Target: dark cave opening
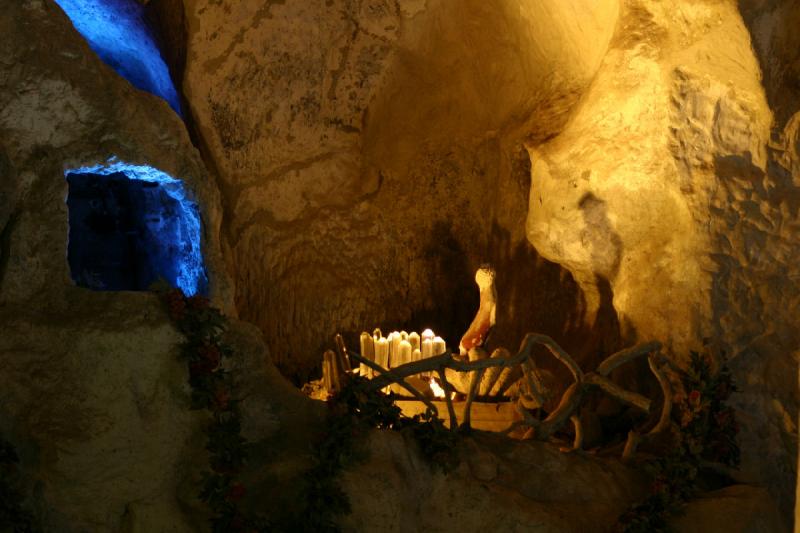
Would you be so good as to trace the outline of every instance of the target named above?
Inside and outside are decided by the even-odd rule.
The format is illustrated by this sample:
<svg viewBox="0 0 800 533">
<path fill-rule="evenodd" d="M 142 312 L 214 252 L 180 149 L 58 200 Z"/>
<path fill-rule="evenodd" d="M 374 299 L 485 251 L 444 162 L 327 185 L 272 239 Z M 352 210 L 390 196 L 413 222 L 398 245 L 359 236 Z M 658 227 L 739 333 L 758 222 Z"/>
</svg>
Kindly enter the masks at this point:
<svg viewBox="0 0 800 533">
<path fill-rule="evenodd" d="M 69 187 L 67 202 L 69 213 L 68 261 L 72 277 L 77 285 L 97 290 L 146 290 L 160 278 L 188 294 L 207 293 L 207 282 L 200 253 L 199 217 L 195 206 L 184 199 L 180 183 L 133 178 L 122 171 L 103 173 L 72 171 L 66 174 Z"/>
</svg>

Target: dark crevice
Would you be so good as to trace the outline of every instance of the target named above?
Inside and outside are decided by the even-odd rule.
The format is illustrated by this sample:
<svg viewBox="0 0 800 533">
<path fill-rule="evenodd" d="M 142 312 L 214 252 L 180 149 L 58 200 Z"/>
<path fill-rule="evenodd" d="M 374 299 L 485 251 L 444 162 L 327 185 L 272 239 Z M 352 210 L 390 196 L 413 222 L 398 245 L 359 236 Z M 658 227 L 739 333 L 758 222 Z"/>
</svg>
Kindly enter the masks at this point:
<svg viewBox="0 0 800 533">
<path fill-rule="evenodd" d="M 12 212 L 5 224 L 0 232 L 0 294 L 2 293 L 3 285 L 8 268 L 11 250 L 11 236 L 20 216 L 20 210 Z"/>
<path fill-rule="evenodd" d="M 174 83 L 178 88 L 182 86 L 186 62 L 187 32 L 184 9 L 182 0 L 153 0 L 147 5 L 146 16 L 160 46 L 163 58 L 167 64 Z"/>
<path fill-rule="evenodd" d="M 792 116 L 800 110 L 800 34 L 795 30 L 800 20 L 800 2 L 781 2 L 777 0 L 770 0 L 763 2 L 754 2 L 747 0 L 739 0 L 739 9 L 745 24 L 750 32 L 753 49 L 760 65 L 763 77 L 763 84 L 769 105 L 774 114 L 774 130 L 782 131 Z M 769 31 L 765 31 L 765 20 L 769 27 Z"/>
</svg>

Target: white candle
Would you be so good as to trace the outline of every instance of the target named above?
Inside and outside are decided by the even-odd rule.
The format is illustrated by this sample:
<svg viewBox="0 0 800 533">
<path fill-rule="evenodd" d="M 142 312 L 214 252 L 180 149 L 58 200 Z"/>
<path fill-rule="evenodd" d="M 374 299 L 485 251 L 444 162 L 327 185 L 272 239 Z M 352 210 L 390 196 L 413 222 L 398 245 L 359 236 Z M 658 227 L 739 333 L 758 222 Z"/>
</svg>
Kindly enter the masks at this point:
<svg viewBox="0 0 800 533">
<path fill-rule="evenodd" d="M 412 346 L 412 350 L 416 350 L 420 349 L 420 337 L 418 333 L 414 332 L 413 331 L 410 335 L 409 333 L 408 339 Z"/>
<path fill-rule="evenodd" d="M 435 336 L 434 332 L 430 329 L 425 329 L 422 334 L 421 336 L 422 340 L 428 339 L 432 341 L 435 337 Z"/>
<path fill-rule="evenodd" d="M 392 368 L 398 366 L 399 354 L 399 346 L 401 341 L 400 332 L 395 331 L 390 334 L 389 340 L 390 344 L 389 357 L 389 364 Z"/>
<path fill-rule="evenodd" d="M 388 348 L 387 357 L 386 367 L 387 369 L 391 367 L 394 332 L 390 332 L 386 338 Z"/>
<path fill-rule="evenodd" d="M 389 359 L 389 344 L 386 338 L 380 337 L 375 344 L 375 362 L 379 365 L 385 369 L 388 367 Z"/>
<path fill-rule="evenodd" d="M 395 366 L 399 366 L 411 362 L 412 358 L 412 354 L 413 350 L 411 344 L 406 340 L 401 340 L 399 344 L 398 354 L 399 354 L 398 360 Z"/>
<path fill-rule="evenodd" d="M 446 350 L 446 343 L 442 338 L 437 336 L 433 340 L 433 351 L 432 355 L 434 356 L 443 354 Z"/>
<path fill-rule="evenodd" d="M 433 343 L 432 339 L 424 339 L 422 342 L 421 355 L 422 359 L 430 358 L 433 354 Z"/>
<path fill-rule="evenodd" d="M 323 371 L 323 386 L 328 393 L 332 392 L 333 386 L 333 369 L 331 365 L 330 352 L 326 351 L 323 355 L 322 369 Z"/>
<path fill-rule="evenodd" d="M 416 348 L 415 347 L 412 351 L 411 361 L 415 362 L 420 361 L 422 358 L 422 354 L 420 349 Z M 419 376 L 423 377 L 427 375 L 429 373 L 425 372 L 424 372 L 419 374 Z"/>
<path fill-rule="evenodd" d="M 364 331 L 360 336 L 360 340 L 361 356 L 371 361 L 375 361 L 375 354 L 373 337 Z M 369 367 L 362 363 L 360 367 L 360 375 L 365 377 L 372 378 L 372 371 Z"/>
</svg>

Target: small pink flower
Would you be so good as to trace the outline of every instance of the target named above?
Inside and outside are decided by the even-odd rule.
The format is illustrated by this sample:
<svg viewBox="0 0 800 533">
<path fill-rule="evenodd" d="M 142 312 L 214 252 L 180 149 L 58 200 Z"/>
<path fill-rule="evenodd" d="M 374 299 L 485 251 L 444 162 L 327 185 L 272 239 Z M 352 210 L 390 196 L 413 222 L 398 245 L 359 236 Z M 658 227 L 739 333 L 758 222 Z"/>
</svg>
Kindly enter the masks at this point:
<svg viewBox="0 0 800 533">
<path fill-rule="evenodd" d="M 692 390 L 689 395 L 688 398 L 689 402 L 693 404 L 697 404 L 699 403 L 701 398 L 701 394 L 700 391 L 696 390 Z"/>
</svg>

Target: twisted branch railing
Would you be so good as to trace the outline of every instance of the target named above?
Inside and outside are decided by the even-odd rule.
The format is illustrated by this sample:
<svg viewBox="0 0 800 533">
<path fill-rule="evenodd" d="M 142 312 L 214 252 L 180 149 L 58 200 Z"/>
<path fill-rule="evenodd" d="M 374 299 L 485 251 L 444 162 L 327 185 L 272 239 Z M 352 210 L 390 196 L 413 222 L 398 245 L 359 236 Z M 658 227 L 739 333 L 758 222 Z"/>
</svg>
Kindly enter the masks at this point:
<svg viewBox="0 0 800 533">
<path fill-rule="evenodd" d="M 662 345 L 658 342 L 649 342 L 616 352 L 604 360 L 595 371 L 584 373 L 574 359 L 551 338 L 543 334 L 529 333 L 522 342 L 519 351 L 513 356 L 501 347 L 490 356 L 480 348 L 470 350 L 468 361 L 455 358 L 450 352 L 388 369 L 354 352 L 348 352 L 337 334 L 337 346 L 343 359 L 351 358 L 373 370 L 377 375 L 370 380 L 368 387 L 373 391 L 395 384 L 406 390 L 417 400 L 422 401 L 433 414 L 439 415 L 437 407 L 431 400 L 404 379 L 412 375 L 435 372 L 442 382 L 451 430 L 458 429 L 458 421 L 451 395 L 453 388 L 447 376 L 447 370 L 459 373 L 472 373 L 466 400 L 462 414 L 462 427 L 470 427 L 471 408 L 481 386 L 489 395 L 500 396 L 510 387 L 514 369 L 519 369 L 528 392 L 522 392 L 516 400 L 516 409 L 523 418 L 511 424 L 503 433 L 507 434 L 517 429 L 528 427 L 526 437 L 546 442 L 569 420 L 576 430 L 572 449 L 580 449 L 583 441 L 583 429 L 577 414 L 584 396 L 590 389 L 598 389 L 624 403 L 649 414 L 651 409 L 651 400 L 637 393 L 623 389 L 608 378 L 613 370 L 647 354 L 650 369 L 661 387 L 664 400 L 658 423 L 645 435 L 631 430 L 622 457 L 631 457 L 642 440 L 662 432 L 668 427 L 672 401 L 672 389 L 660 365 L 670 363 L 658 353 Z M 571 372 L 574 381 L 563 394 L 556 408 L 543 420 L 536 419 L 530 411 L 543 406 L 545 394 L 532 351 L 536 345 L 543 346 Z M 483 377 L 488 372 L 490 377 L 483 383 Z"/>
</svg>

